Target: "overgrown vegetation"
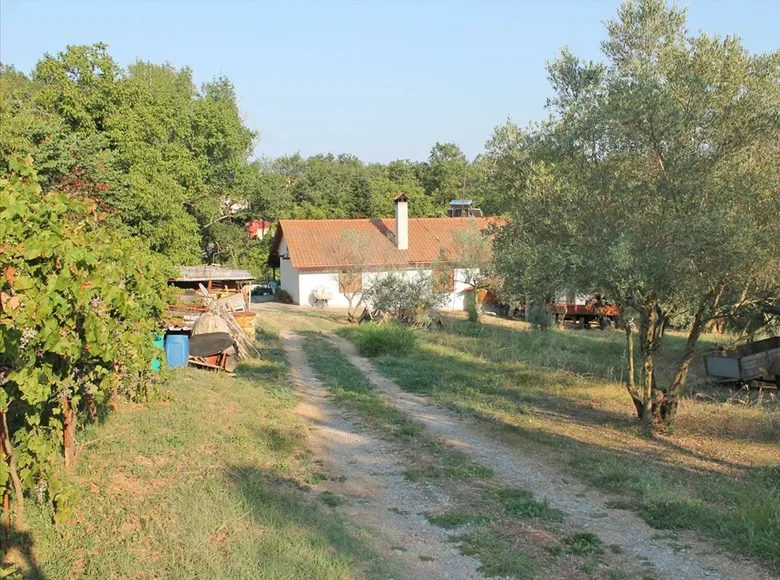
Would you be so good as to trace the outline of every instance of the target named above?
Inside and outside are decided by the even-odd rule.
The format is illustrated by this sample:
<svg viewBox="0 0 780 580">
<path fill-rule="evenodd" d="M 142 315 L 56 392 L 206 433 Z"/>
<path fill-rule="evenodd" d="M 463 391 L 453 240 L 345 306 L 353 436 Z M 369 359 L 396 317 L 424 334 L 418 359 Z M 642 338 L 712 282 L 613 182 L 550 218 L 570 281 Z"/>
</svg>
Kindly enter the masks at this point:
<svg viewBox="0 0 780 580">
<path fill-rule="evenodd" d="M 22 495 L 34 491 L 39 501 L 53 506 L 55 519 L 60 522 L 69 517 L 72 500 L 67 481 L 57 465 L 71 466 L 75 460 L 77 416 L 89 417 L 94 423 L 106 413 L 111 396 L 125 396 L 132 400 L 147 400 L 153 388 L 152 360 L 162 355 L 151 342 L 166 302 L 167 271 L 161 259 L 140 242 L 112 232 L 101 224 L 102 217 L 91 200 L 75 198 L 60 192 L 42 192 L 29 160 L 11 160 L 11 176 L 0 181 L 0 387 L 0 439 L 4 461 L 0 462 L 0 487 L 5 499 L 12 488 L 18 505 L 14 525 L 23 530 Z"/>
<path fill-rule="evenodd" d="M 369 305 L 372 310 L 397 322 L 420 326 L 425 326 L 430 322 L 432 310 L 444 305 L 449 296 L 434 282 L 433 275 L 421 271 L 408 274 L 404 272 L 391 272 L 375 277 L 365 290 L 363 300 Z"/>
<path fill-rule="evenodd" d="M 270 356 L 240 365 L 237 378 L 191 370 L 177 372 L 175 381 L 161 391 L 161 400 L 148 404 L 121 403 L 102 425 L 87 426 L 80 436 L 81 449 L 78 465 L 69 476 L 78 492 L 69 520 L 54 525 L 45 506 L 28 499 L 29 534 L 11 553 L 27 576 L 55 580 L 146 577 L 273 578 L 308 578 L 341 579 L 350 577 L 387 578 L 395 574 L 362 540 L 358 528 L 333 513 L 328 505 L 338 499 L 321 499 L 305 483 L 315 478 L 317 466 L 310 461 L 305 442 L 306 426 L 291 412 L 298 400 L 287 384 L 286 361 L 275 358 L 278 345 L 266 336 L 262 348 Z"/>
</svg>

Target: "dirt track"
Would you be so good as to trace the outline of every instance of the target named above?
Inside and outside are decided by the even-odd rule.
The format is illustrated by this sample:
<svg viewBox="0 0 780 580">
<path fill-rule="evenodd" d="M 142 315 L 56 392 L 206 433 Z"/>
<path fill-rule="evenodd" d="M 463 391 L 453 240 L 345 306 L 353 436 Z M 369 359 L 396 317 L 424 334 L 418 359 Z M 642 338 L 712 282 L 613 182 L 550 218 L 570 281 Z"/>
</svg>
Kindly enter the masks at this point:
<svg viewBox="0 0 780 580">
<path fill-rule="evenodd" d="M 403 457 L 396 445 L 373 436 L 328 399 L 327 391 L 314 376 L 302 348 L 302 338 L 286 329 L 297 326 L 316 329 L 319 322 L 285 309 L 275 317 L 274 325 L 281 330 L 285 351 L 293 369 L 293 380 L 303 399 L 297 410 L 311 425 L 311 446 L 330 480 L 317 487 L 321 491 L 329 491 L 347 500 L 337 510 L 367 528 L 379 550 L 402 561 L 405 568 L 403 578 L 479 578 L 479 560 L 461 555 L 446 531 L 430 524 L 422 514 L 452 507 L 453 498 L 440 488 L 410 483 L 403 478 Z M 328 338 L 399 410 L 425 427 L 432 435 L 461 450 L 473 460 L 495 472 L 495 478 L 505 485 L 531 489 L 551 506 L 565 512 L 567 523 L 580 530 L 595 533 L 607 544 L 621 547 L 627 559 L 646 564 L 656 577 L 686 580 L 705 578 L 771 580 L 773 576 L 739 556 L 717 554 L 709 544 L 686 535 L 685 548 L 659 537 L 659 533 L 641 520 L 632 512 L 607 507 L 608 497 L 562 473 L 543 458 L 505 444 L 481 424 L 454 414 L 425 398 L 405 392 L 393 382 L 381 376 L 369 361 L 359 356 L 350 342 L 329 333 Z"/>
</svg>

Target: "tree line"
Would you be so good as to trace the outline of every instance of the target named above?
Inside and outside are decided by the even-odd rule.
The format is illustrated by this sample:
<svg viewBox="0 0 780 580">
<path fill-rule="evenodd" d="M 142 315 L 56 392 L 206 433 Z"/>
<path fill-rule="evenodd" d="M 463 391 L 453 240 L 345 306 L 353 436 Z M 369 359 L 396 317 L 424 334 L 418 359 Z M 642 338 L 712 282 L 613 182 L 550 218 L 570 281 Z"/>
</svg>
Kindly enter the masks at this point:
<svg viewBox="0 0 780 580">
<path fill-rule="evenodd" d="M 100 203 L 113 228 L 144 240 L 152 250 L 169 258 L 173 264 L 215 262 L 261 269 L 267 257 L 267 244 L 248 241 L 244 224 L 252 219 L 377 217 L 392 215 L 392 197 L 402 190 L 414 200 L 410 210 L 415 217 L 444 215 L 450 198 L 482 198 L 484 172 L 480 159 L 470 161 L 454 143 L 435 143 L 426 162 L 399 160 L 388 163 L 365 163 L 351 154 L 288 155 L 273 159 L 252 159 L 257 136 L 242 120 L 231 82 L 221 77 L 196 87 L 191 69 L 140 61 L 123 68 L 112 58 L 105 44 L 88 46 L 69 46 L 57 55 L 44 55 L 29 75 L 3 64 L 0 70 L 0 175 L 8 175 L 9 161 L 17 155 L 32 156 L 42 188 L 87 194 Z"/>
</svg>

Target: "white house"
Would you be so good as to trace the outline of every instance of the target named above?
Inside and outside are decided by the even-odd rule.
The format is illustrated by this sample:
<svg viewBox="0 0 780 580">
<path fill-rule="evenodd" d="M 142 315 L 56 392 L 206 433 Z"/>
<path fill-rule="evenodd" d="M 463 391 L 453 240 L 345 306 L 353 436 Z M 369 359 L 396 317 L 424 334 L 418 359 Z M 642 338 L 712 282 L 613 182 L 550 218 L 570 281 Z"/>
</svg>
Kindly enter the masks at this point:
<svg viewBox="0 0 780 580">
<path fill-rule="evenodd" d="M 395 219 L 358 219 L 280 220 L 273 242 L 269 264 L 280 269 L 280 287 L 290 293 L 294 303 L 300 305 L 314 305 L 314 291 L 325 288 L 331 295 L 330 306 L 348 307 L 350 295 L 356 304 L 364 288 L 376 277 L 391 272 L 402 272 L 409 276 L 434 273 L 435 282 L 445 287 L 450 298 L 444 308 L 458 310 L 465 309 L 465 296 L 470 289 L 465 271 L 456 269 L 458 249 L 457 232 L 476 227 L 481 230 L 490 223 L 489 218 L 460 217 L 454 218 L 408 218 L 408 198 L 403 193 L 395 198 Z"/>
</svg>

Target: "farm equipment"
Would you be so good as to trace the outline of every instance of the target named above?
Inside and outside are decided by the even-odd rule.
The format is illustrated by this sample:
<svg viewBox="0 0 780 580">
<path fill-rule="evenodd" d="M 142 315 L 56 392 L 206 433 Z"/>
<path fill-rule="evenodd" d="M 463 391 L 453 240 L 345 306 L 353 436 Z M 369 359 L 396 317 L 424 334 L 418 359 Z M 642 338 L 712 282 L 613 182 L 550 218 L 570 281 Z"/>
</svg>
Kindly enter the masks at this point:
<svg viewBox="0 0 780 580">
<path fill-rule="evenodd" d="M 555 317 L 557 322 L 571 321 L 579 328 L 588 328 L 595 323 L 599 328 L 604 329 L 616 325 L 619 319 L 619 312 L 617 307 L 608 303 L 598 294 L 585 297 L 577 297 L 576 299 L 562 300 L 550 303 L 546 306 Z M 525 317 L 526 304 L 522 304 L 516 309 L 509 309 L 510 316 L 518 317 Z"/>
<path fill-rule="evenodd" d="M 573 321 L 578 328 L 588 328 L 594 323 L 598 324 L 599 328 L 605 329 L 616 324 L 619 314 L 618 310 L 615 306 L 605 303 L 600 297 L 596 296 L 583 304 L 559 303 L 554 303 L 552 307 L 557 319 L 567 321 Z"/>
<path fill-rule="evenodd" d="M 772 382 L 780 389 L 780 335 L 748 344 L 737 348 L 708 354 L 704 356 L 705 373 L 717 382 L 733 382 L 750 385 L 753 381 Z"/>
</svg>

